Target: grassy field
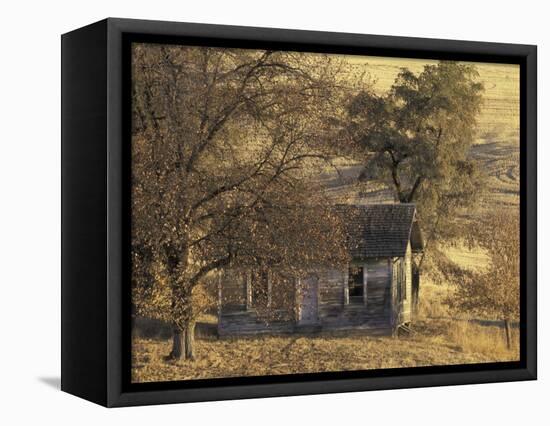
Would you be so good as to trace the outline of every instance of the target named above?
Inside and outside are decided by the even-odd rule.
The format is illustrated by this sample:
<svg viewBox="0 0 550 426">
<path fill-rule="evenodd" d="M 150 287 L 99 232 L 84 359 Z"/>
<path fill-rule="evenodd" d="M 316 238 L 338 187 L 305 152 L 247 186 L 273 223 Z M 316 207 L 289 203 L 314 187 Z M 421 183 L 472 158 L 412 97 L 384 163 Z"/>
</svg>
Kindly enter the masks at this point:
<svg viewBox="0 0 550 426">
<path fill-rule="evenodd" d="M 214 337 L 198 338 L 196 342 L 196 361 L 166 361 L 165 357 L 170 351 L 170 338 L 149 338 L 134 336 L 132 378 L 133 382 L 163 381 L 244 376 L 270 375 L 332 371 L 357 370 L 512 361 L 519 359 L 518 331 L 513 329 L 513 349 L 507 350 L 503 328 L 498 322 L 469 320 L 465 318 L 451 318 L 443 302 L 449 291 L 446 287 L 426 283 L 422 289 L 422 296 L 418 321 L 414 325 L 412 335 L 393 337 L 389 336 L 377 337 L 356 333 L 327 334 L 312 336 L 295 335 L 291 336 L 263 336 L 250 338 L 218 339 Z"/>
<path fill-rule="evenodd" d="M 517 209 L 519 205 L 519 139 L 516 141 L 505 141 L 493 142 L 487 141 L 483 143 L 477 144 L 472 147 L 472 156 L 478 160 L 482 169 L 488 176 L 488 181 L 487 190 L 481 201 L 481 206 L 483 210 L 487 210 L 496 208 Z"/>
<path fill-rule="evenodd" d="M 481 325 L 464 321 L 453 321 L 441 319 L 420 320 L 415 326 L 415 335 L 395 338 L 345 334 L 310 337 L 298 336 L 287 337 L 283 336 L 212 340 L 198 339 L 196 343 L 196 361 L 167 361 L 163 358 L 170 352 L 170 340 L 135 338 L 132 380 L 136 382 L 180 380 L 244 376 L 270 375 L 313 372 L 355 370 L 478 363 L 518 360 L 518 350 L 506 350 L 502 329 L 496 326 Z M 518 339 L 514 330 L 514 341 Z"/>
</svg>

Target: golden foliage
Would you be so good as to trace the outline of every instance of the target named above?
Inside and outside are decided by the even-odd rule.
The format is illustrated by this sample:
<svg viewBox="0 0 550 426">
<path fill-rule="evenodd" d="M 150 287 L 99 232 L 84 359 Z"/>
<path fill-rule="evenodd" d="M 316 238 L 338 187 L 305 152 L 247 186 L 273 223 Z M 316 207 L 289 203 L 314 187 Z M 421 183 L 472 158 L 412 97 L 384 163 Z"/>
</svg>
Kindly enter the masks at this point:
<svg viewBox="0 0 550 426">
<path fill-rule="evenodd" d="M 519 317 L 519 273 L 520 251 L 519 228 L 519 215 L 505 211 L 495 211 L 485 220 L 478 223 L 473 229 L 472 237 L 487 253 L 491 263 L 485 272 L 477 272 L 455 271 L 456 290 L 449 299 L 449 303 L 452 308 L 463 310 L 490 318 L 496 318 L 509 321 Z"/>
<path fill-rule="evenodd" d="M 143 44 L 137 43 L 132 48 L 132 225 L 133 299 L 136 312 L 166 321 L 180 328 L 196 316 L 197 286 L 211 287 L 210 275 L 221 269 L 238 266 L 268 267 L 295 274 L 313 264 L 332 264 L 344 261 L 346 254 L 338 219 L 331 214 L 322 193 L 312 178 L 322 163 L 330 163 L 335 148 L 329 143 L 332 130 L 330 116 L 338 113 L 342 95 L 337 89 L 342 61 L 328 55 L 310 55 L 302 53 Z"/>
</svg>

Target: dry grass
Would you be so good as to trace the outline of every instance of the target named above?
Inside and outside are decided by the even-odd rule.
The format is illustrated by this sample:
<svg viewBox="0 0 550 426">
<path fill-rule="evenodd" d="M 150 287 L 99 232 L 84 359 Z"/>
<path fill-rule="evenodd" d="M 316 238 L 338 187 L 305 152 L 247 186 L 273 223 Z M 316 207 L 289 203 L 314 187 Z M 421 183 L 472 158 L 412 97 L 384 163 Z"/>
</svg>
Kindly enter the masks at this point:
<svg viewBox="0 0 550 426">
<path fill-rule="evenodd" d="M 504 331 L 501 325 L 495 326 L 481 325 L 472 321 L 462 320 L 449 323 L 448 334 L 450 340 L 456 343 L 459 348 L 464 352 L 475 352 L 497 358 L 503 360 L 515 360 L 519 359 L 519 334 L 517 329 L 512 329 L 512 349 L 507 348 Z"/>
<path fill-rule="evenodd" d="M 199 338 L 196 342 L 196 361 L 167 361 L 163 358 L 170 352 L 170 340 L 135 337 L 133 341 L 133 361 L 132 380 L 136 382 L 181 380 L 228 377 L 271 375 L 316 372 L 465 364 L 509 361 L 519 359 L 519 346 L 517 330 L 513 330 L 514 343 L 512 351 L 506 348 L 504 331 L 500 323 L 488 321 L 470 321 L 464 318 L 451 319 L 443 301 L 448 291 L 447 287 L 434 285 L 428 282 L 423 288 L 419 316 L 413 327 L 415 334 L 396 338 L 388 336 L 378 337 L 357 333 L 338 333 L 310 336 L 293 335 L 289 336 L 266 336 L 233 339 Z"/>
<path fill-rule="evenodd" d="M 468 248 L 463 242 L 459 242 L 452 246 L 445 247 L 444 251 L 451 261 L 452 261 L 467 269 L 478 272 L 483 272 L 488 269 L 490 260 L 489 256 L 487 252 L 478 247 Z"/>
<path fill-rule="evenodd" d="M 170 350 L 169 340 L 135 339 L 132 378 L 134 382 L 181 380 L 205 378 L 270 375 L 330 371 L 359 370 L 495 362 L 515 359 L 514 353 L 490 350 L 490 334 L 477 334 L 475 343 L 466 343 L 472 336 L 470 329 L 458 329 L 447 335 L 448 325 L 442 320 L 429 324 L 421 322 L 418 326 L 419 333 L 412 336 L 395 338 L 344 334 L 309 337 L 299 336 L 265 336 L 243 339 L 197 340 L 196 361 L 165 362 L 164 357 Z M 477 348 L 480 336 L 484 336 L 483 347 Z"/>
<path fill-rule="evenodd" d="M 445 302 L 451 290 L 450 286 L 434 284 L 426 280 L 422 286 L 418 317 L 423 324 L 434 324 L 445 338 L 463 352 L 468 353 L 476 353 L 494 357 L 500 360 L 519 360 L 519 333 L 516 328 L 512 328 L 512 349 L 507 349 L 504 327 L 502 322 L 486 318 L 470 318 L 464 315 L 457 315 L 450 312 Z M 478 262 L 474 262 L 473 267 L 484 267 Z M 423 333 L 429 333 L 426 329 Z"/>
</svg>

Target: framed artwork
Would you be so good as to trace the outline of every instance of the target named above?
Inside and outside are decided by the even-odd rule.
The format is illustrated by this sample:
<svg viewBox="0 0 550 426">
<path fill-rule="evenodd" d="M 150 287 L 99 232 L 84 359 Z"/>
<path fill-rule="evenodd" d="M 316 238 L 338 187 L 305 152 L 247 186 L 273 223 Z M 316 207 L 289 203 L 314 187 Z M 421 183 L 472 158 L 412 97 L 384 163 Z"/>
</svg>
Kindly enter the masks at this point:
<svg viewBox="0 0 550 426">
<path fill-rule="evenodd" d="M 117 19 L 110 18 L 62 36 L 62 390 L 107 406 L 119 406 L 536 379 L 536 46 Z"/>
</svg>

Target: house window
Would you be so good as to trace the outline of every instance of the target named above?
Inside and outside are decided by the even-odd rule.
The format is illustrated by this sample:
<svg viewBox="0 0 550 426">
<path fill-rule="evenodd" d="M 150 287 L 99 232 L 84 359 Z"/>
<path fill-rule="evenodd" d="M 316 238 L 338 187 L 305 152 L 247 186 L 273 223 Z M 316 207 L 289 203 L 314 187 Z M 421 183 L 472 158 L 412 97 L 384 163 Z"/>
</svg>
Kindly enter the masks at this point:
<svg viewBox="0 0 550 426">
<path fill-rule="evenodd" d="M 363 267 L 353 266 L 349 269 L 348 281 L 349 303 L 363 303 L 364 294 L 363 271 Z"/>
<path fill-rule="evenodd" d="M 251 274 L 251 305 L 254 307 L 265 307 L 269 306 L 270 302 L 270 290 L 269 275 L 268 270 L 264 269 L 262 270 L 253 270 Z"/>
</svg>

